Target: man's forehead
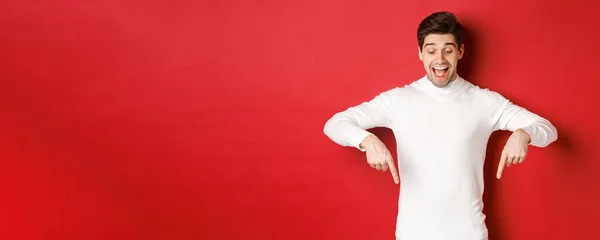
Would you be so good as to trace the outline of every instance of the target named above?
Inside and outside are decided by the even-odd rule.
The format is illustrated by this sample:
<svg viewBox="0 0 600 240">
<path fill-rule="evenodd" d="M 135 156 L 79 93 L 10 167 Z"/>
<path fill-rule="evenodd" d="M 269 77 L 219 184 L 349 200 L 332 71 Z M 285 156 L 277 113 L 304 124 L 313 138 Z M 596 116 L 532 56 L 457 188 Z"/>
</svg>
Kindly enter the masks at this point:
<svg viewBox="0 0 600 240">
<path fill-rule="evenodd" d="M 425 45 L 446 45 L 450 43 L 455 46 L 457 45 L 454 36 L 451 34 L 429 34 L 424 40 Z"/>
</svg>

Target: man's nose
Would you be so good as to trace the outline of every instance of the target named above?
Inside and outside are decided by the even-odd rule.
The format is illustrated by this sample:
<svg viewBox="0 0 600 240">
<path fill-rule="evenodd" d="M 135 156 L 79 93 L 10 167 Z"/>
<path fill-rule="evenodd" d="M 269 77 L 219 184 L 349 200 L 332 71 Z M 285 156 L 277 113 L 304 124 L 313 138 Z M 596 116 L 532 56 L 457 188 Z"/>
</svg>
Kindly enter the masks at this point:
<svg viewBox="0 0 600 240">
<path fill-rule="evenodd" d="M 435 56 L 434 62 L 435 61 L 437 63 L 445 63 L 446 61 L 445 57 L 443 53 L 443 51 L 439 51 Z"/>
</svg>

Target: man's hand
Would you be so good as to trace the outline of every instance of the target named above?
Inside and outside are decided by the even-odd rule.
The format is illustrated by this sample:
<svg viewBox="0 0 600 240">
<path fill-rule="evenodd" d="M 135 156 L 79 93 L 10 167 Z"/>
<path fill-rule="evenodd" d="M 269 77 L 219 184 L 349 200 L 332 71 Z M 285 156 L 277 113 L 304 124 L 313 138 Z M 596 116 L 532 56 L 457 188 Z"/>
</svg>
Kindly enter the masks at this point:
<svg viewBox="0 0 600 240">
<path fill-rule="evenodd" d="M 367 160 L 371 167 L 375 168 L 380 171 L 384 171 L 388 169 L 388 166 L 393 178 L 395 183 L 399 185 L 399 177 L 398 172 L 395 166 L 393 158 L 391 154 L 388 150 L 384 143 L 378 138 L 372 134 L 367 136 L 360 145 L 360 147 L 364 148 L 366 152 Z"/>
<path fill-rule="evenodd" d="M 527 154 L 528 146 L 531 141 L 530 135 L 522 129 L 518 129 L 511 135 L 506 144 L 502 152 L 500 162 L 498 167 L 497 178 L 500 179 L 505 165 L 508 167 L 512 164 L 524 163 L 523 162 Z"/>
</svg>

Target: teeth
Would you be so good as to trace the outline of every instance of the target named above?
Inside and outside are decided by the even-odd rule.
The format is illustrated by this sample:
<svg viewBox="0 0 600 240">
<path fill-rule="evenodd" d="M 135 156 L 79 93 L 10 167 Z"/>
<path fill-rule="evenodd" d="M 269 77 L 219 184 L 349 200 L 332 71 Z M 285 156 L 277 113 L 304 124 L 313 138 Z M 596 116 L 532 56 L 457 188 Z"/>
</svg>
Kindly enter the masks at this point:
<svg viewBox="0 0 600 240">
<path fill-rule="evenodd" d="M 444 70 L 448 68 L 449 67 L 434 67 L 434 69 L 439 70 Z"/>
</svg>

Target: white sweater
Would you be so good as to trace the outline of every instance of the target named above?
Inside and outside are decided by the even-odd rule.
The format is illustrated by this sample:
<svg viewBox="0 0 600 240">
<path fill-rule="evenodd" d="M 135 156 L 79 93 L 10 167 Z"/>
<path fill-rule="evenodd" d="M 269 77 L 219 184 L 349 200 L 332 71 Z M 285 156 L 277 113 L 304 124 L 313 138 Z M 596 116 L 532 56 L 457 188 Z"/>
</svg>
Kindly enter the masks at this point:
<svg viewBox="0 0 600 240">
<path fill-rule="evenodd" d="M 484 188 L 483 175 L 483 168 L 488 140 L 493 131 L 522 129 L 531 135 L 531 146 L 544 147 L 557 139 L 557 130 L 549 121 L 527 110 L 512 103 L 496 92 L 480 88 L 458 76 L 456 80 L 443 88 L 436 87 L 425 77 L 403 87 L 399 87 L 383 92 L 370 101 L 347 109 L 334 115 L 325 125 L 324 132 L 332 141 L 343 146 L 354 147 L 362 151 L 359 145 L 369 133 L 367 129 L 378 127 L 386 127 L 391 129 L 395 135 L 397 146 L 397 165 L 400 175 L 401 183 L 395 236 L 403 240 L 477 240 L 486 239 L 488 232 L 484 220 L 482 196 Z"/>
</svg>

